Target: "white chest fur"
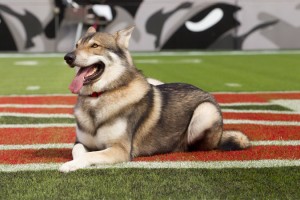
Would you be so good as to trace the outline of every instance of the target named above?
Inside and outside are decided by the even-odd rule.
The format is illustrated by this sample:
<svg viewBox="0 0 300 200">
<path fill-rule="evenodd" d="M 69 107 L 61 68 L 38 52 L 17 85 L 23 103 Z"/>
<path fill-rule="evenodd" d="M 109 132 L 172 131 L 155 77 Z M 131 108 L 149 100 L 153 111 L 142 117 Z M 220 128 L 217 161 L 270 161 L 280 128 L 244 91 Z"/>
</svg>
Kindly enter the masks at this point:
<svg viewBox="0 0 300 200">
<path fill-rule="evenodd" d="M 109 147 L 113 144 L 123 139 L 126 133 L 127 123 L 128 122 L 124 119 L 118 118 L 113 122 L 106 125 L 101 126 L 97 131 L 95 135 L 92 135 L 84 132 L 77 128 L 76 129 L 77 141 L 81 143 L 90 149 L 95 149 L 99 150 L 104 149 Z"/>
</svg>

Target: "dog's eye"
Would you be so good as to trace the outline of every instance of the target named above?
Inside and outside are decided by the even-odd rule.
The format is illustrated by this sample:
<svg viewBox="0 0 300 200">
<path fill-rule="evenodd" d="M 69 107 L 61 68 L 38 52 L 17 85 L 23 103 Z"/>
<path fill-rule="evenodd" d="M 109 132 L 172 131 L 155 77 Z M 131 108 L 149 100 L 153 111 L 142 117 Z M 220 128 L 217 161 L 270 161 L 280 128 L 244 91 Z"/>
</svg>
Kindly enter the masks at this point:
<svg viewBox="0 0 300 200">
<path fill-rule="evenodd" d="M 95 43 L 94 44 L 93 43 L 91 47 L 93 48 L 95 48 L 99 47 L 99 45 Z"/>
<path fill-rule="evenodd" d="M 78 44 L 76 44 L 75 47 L 78 48 Z"/>
</svg>

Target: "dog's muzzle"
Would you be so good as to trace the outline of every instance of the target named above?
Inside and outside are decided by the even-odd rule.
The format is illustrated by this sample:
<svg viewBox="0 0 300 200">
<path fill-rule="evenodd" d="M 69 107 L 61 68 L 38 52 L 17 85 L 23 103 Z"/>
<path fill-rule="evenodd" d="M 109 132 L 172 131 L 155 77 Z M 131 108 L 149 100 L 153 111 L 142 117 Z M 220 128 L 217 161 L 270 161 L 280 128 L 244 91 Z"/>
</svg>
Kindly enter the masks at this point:
<svg viewBox="0 0 300 200">
<path fill-rule="evenodd" d="M 71 53 L 67 53 L 64 57 L 64 61 L 65 59 L 66 63 L 72 67 L 74 67 L 73 64 L 76 58 L 76 55 L 74 53 L 70 52 Z"/>
</svg>

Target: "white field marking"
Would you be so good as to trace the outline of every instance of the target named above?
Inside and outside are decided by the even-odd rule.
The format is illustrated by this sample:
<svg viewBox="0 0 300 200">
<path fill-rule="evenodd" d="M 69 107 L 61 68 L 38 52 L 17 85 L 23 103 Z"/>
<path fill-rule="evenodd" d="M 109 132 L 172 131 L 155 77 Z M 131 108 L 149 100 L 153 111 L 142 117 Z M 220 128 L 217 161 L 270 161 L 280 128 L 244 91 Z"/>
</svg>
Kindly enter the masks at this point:
<svg viewBox="0 0 300 200">
<path fill-rule="evenodd" d="M 160 162 L 130 162 L 115 164 L 110 164 L 102 165 L 91 167 L 85 169 L 100 169 L 123 168 L 127 168 L 158 169 L 178 169 L 183 168 L 188 169 L 192 168 L 199 169 L 213 169 L 236 168 L 266 168 L 279 167 L 300 166 L 300 160 L 253 160 L 251 161 L 212 161 L 208 162 L 198 161 L 182 161 L 164 162 L 166 161 Z M 30 171 L 51 170 L 58 170 L 63 163 L 51 163 L 47 164 L 43 163 L 37 164 L 20 164 L 16 165 L 0 164 L 0 171 L 3 172 Z"/>
<path fill-rule="evenodd" d="M 297 90 L 293 91 L 247 91 L 231 92 L 211 92 L 211 94 L 222 94 L 220 95 L 225 94 L 225 95 L 228 94 L 238 94 L 236 95 L 241 94 L 275 94 L 279 93 L 288 94 L 290 93 L 295 94 L 299 94 L 300 92 L 300 91 L 296 91 Z M 254 103 L 256 102 L 251 102 Z M 251 103 L 250 101 L 249 103 Z"/>
<path fill-rule="evenodd" d="M 193 51 L 175 52 L 171 51 L 155 52 L 132 52 L 132 55 L 137 57 L 140 56 L 193 56 L 198 55 L 205 56 L 209 56 L 226 55 L 230 56 L 243 55 L 275 55 L 296 54 L 300 54 L 300 50 L 270 50 L 250 51 L 245 50 L 243 51 Z M 46 53 L 48 54 L 40 53 L 32 53 L 28 54 L 16 53 L 0 53 L 0 58 L 48 58 L 63 58 L 65 54 L 61 53 Z"/>
<path fill-rule="evenodd" d="M 74 145 L 74 143 L 59 143 L 57 144 L 41 144 L 23 145 L 0 145 L 0 150 L 16 150 L 33 149 L 37 149 L 35 150 L 42 149 L 59 149 L 64 148 L 71 149 Z"/>
<path fill-rule="evenodd" d="M 300 144 L 300 140 L 267 140 L 263 141 L 251 141 L 251 145 L 256 146 L 274 146 L 272 145 L 277 146 L 299 146 Z"/>
<path fill-rule="evenodd" d="M 221 56 L 219 55 L 234 56 L 247 55 L 251 56 L 262 55 L 277 55 L 296 54 L 294 55 L 300 54 L 300 52 L 299 50 L 291 51 L 278 51 L 274 50 L 276 51 L 218 51 L 210 52 L 198 51 L 178 52 L 136 52 L 132 54 L 132 55 L 136 57 L 140 56 L 145 57 L 151 57 L 156 56 L 154 57 L 174 56 Z"/>
<path fill-rule="evenodd" d="M 60 53 L 49 53 L 45 54 L 41 53 L 24 53 L 26 54 L 18 53 L 1 53 L 0 56 L 0 58 L 42 58 L 46 57 L 47 58 L 52 57 L 56 58 L 56 57 L 58 58 L 59 57 L 63 58 L 64 54 Z"/>
<path fill-rule="evenodd" d="M 138 59 L 134 60 L 134 64 L 135 63 L 144 64 L 142 63 L 151 64 L 158 64 L 160 61 L 157 59 Z"/>
<path fill-rule="evenodd" d="M 17 61 L 13 64 L 16 65 L 30 66 L 34 66 L 38 65 L 38 61 L 33 60 L 29 60 L 27 61 Z"/>
<path fill-rule="evenodd" d="M 255 120 L 238 120 L 230 119 L 226 119 L 222 121 L 224 121 L 224 124 L 249 124 L 262 125 L 281 126 L 300 126 L 300 122 L 294 121 L 275 121 Z M 49 124 L 0 124 L 0 128 L 38 128 L 57 127 L 74 127 L 76 126 L 75 123 L 53 123 Z"/>
<path fill-rule="evenodd" d="M 254 110 L 248 109 L 246 110 L 242 109 L 234 110 L 236 109 L 231 109 L 221 108 L 222 112 L 225 113 L 245 113 L 243 114 L 251 113 L 255 113 L 259 114 L 263 113 L 268 114 L 280 114 L 295 115 L 299 115 L 300 113 L 300 112 L 288 111 L 283 111 L 267 110 Z"/>
<path fill-rule="evenodd" d="M 0 95 L 0 98 L 3 97 L 1 98 L 5 97 L 3 98 L 8 97 L 51 97 L 55 96 L 66 97 L 71 97 L 71 96 L 75 97 L 78 95 L 70 94 L 32 94 L 22 95 L 24 94 L 19 95 L 15 94 L 10 94 L 12 95 Z"/>
<path fill-rule="evenodd" d="M 39 90 L 40 88 L 40 86 L 28 86 L 27 85 L 26 90 L 30 91 Z"/>
<path fill-rule="evenodd" d="M 300 126 L 300 122 L 294 121 L 275 121 L 257 120 L 240 120 L 226 119 L 222 121 L 224 121 L 224 124 L 250 124 L 263 125 L 280 126 Z"/>
<path fill-rule="evenodd" d="M 54 123 L 50 124 L 0 124 L 0 128 L 43 128 L 60 127 L 72 127 L 76 128 L 75 123 Z"/>
<path fill-rule="evenodd" d="M 295 111 L 300 112 L 300 100 L 291 100 L 279 99 L 277 100 L 272 100 L 271 102 L 275 104 L 283 106 Z"/>
<path fill-rule="evenodd" d="M 244 102 L 239 103 L 239 102 L 237 103 L 219 103 L 220 106 L 254 106 L 252 105 L 256 106 L 254 105 L 263 106 L 268 106 L 275 105 L 277 104 L 266 102 L 262 102 L 258 103 L 252 102 L 248 102 L 242 103 Z"/>
<path fill-rule="evenodd" d="M 55 144 L 51 143 L 52 144 L 36 144 L 8 145 L 0 145 L 0 150 L 15 150 L 34 149 L 56 149 L 65 148 L 69 149 L 73 148 L 74 144 L 75 143 L 59 143 Z M 300 140 L 263 140 L 261 141 L 251 141 L 251 145 L 254 146 L 299 146 L 300 144 Z"/>
<path fill-rule="evenodd" d="M 48 105 L 50 104 L 0 104 L 0 108 L 74 108 L 74 105 L 66 105 L 52 104 Z"/>
<path fill-rule="evenodd" d="M 183 64 L 187 63 L 192 64 L 198 64 L 203 62 L 201 61 L 203 60 L 195 58 L 197 59 L 181 59 L 169 61 L 154 59 L 136 59 L 134 62 L 134 63 L 143 64 L 143 63 L 148 64 L 160 64 L 158 63 L 163 64 Z"/>
<path fill-rule="evenodd" d="M 24 117 L 41 118 L 74 118 L 74 115 L 70 114 L 49 114 L 45 113 L 47 114 L 33 113 L 25 113 L 9 112 L 0 112 L 0 117 L 7 116 Z"/>
<path fill-rule="evenodd" d="M 196 51 L 174 52 L 169 51 L 157 52 L 132 52 L 132 55 L 136 57 L 143 56 L 143 57 L 160 56 L 199 56 L 211 56 L 226 55 L 230 56 L 249 55 L 277 55 L 296 54 L 300 54 L 300 50 L 268 50 L 252 51 L 248 51 L 245 50 L 241 51 L 213 51 L 209 52 L 205 51 Z M 62 58 L 66 54 L 58 53 L 46 53 L 48 54 L 38 53 L 23 54 L 17 53 L 0 53 L 0 58 L 42 58 L 48 57 L 58 58 Z"/>
<path fill-rule="evenodd" d="M 238 83 L 225 83 L 226 86 L 231 87 L 241 87 L 242 85 Z"/>
<path fill-rule="evenodd" d="M 299 94 L 300 92 L 300 91 L 253 91 L 255 92 L 252 91 L 248 92 L 211 92 L 211 94 L 246 94 L 267 94 L 282 93 L 286 94 L 291 93 Z M 68 97 L 72 96 L 75 97 L 78 95 L 70 94 L 29 94 L 25 95 L 21 94 L 22 95 L 15 94 L 12 94 L 8 95 L 0 95 L 0 99 L 2 97 L 46 97 L 57 96 Z M 253 102 L 249 102 L 249 104 L 253 103 L 256 104 L 258 103 Z"/>
</svg>

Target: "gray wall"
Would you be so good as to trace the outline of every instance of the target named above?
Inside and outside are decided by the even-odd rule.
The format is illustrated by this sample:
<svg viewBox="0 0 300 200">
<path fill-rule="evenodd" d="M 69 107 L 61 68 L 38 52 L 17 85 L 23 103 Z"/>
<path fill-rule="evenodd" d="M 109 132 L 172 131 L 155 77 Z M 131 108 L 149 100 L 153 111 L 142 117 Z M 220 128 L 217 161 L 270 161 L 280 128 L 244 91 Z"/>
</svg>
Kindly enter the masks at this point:
<svg viewBox="0 0 300 200">
<path fill-rule="evenodd" d="M 300 0 L 225 0 L 221 1 L 215 0 L 145 0 L 113 1 L 108 10 L 108 17 L 110 14 L 113 18 L 99 27 L 99 21 L 87 20 L 85 13 L 88 9 L 88 5 L 83 6 L 77 11 L 67 6 L 64 1 L 38 0 L 0 0 L 0 51 L 39 52 L 66 52 L 73 48 L 77 33 L 83 33 L 89 25 L 96 23 L 100 29 L 111 33 L 130 25 L 136 26 L 130 45 L 130 50 L 141 51 L 147 51 L 171 49 L 189 49 L 208 50 L 215 49 L 238 50 L 263 50 L 300 49 Z M 83 22 L 82 29 L 78 26 L 79 22 Z M 103 18 L 100 18 L 100 22 L 104 22 Z"/>
</svg>

